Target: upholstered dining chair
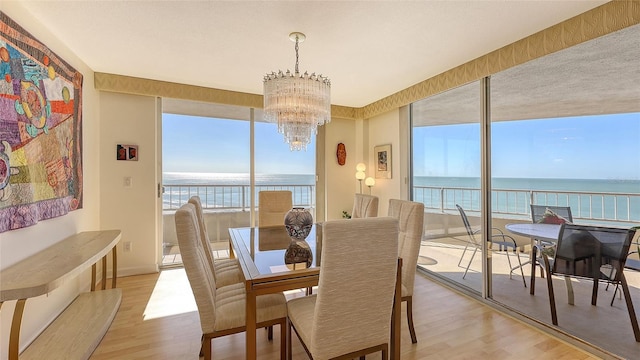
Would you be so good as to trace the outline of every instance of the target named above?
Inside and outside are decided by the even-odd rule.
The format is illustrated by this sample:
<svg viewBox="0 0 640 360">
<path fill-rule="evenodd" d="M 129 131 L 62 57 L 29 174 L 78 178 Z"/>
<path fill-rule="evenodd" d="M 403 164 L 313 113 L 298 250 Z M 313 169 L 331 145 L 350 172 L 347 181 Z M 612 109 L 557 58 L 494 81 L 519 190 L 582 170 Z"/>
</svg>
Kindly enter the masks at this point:
<svg viewBox="0 0 640 360">
<path fill-rule="evenodd" d="M 530 242 L 524 242 L 517 240 L 513 237 L 504 233 L 500 228 L 492 228 L 492 234 L 488 242 L 489 249 L 494 251 L 493 246 L 498 244 L 499 250 L 505 250 L 510 270 L 510 280 L 515 269 L 519 268 L 520 270 L 524 285 L 526 288 L 526 281 L 524 275 L 522 263 L 519 254 L 519 250 L 525 246 L 530 244 Z M 458 210 L 470 241 L 466 243 L 462 254 L 458 264 L 460 267 L 467 250 L 471 245 L 474 248 L 473 252 L 469 260 L 463 275 L 464 280 L 476 253 L 476 252 L 482 248 L 481 240 L 476 237 L 480 230 L 473 231 L 465 211 L 460 205 L 456 204 Z M 512 266 L 509 254 L 509 248 L 512 248 L 516 255 L 519 265 L 515 267 Z"/>
<path fill-rule="evenodd" d="M 213 269 L 213 273 L 216 281 L 216 286 L 220 287 L 242 282 L 244 279 L 237 259 L 214 259 L 209 239 L 207 228 L 204 219 L 204 215 L 201 201 L 199 196 L 193 196 L 187 201 L 194 205 L 200 232 L 200 238 L 203 244 L 203 248 L 207 250 L 205 254 L 207 261 Z"/>
<path fill-rule="evenodd" d="M 363 358 L 365 354 L 382 351 L 382 359 L 388 359 L 392 312 L 395 290 L 397 266 L 398 236 L 398 220 L 390 217 L 328 221 L 323 223 L 322 260 L 317 295 L 302 297 L 289 300 L 287 304 L 290 331 L 287 332 L 288 356 L 291 360 L 291 328 L 297 334 L 310 358 L 318 360 L 323 359 L 340 359 Z"/>
<path fill-rule="evenodd" d="M 212 339 L 219 337 L 245 331 L 246 327 L 246 295 L 244 282 L 221 287 L 216 286 L 215 279 L 212 268 L 207 260 L 206 251 L 200 238 L 200 232 L 195 207 L 192 203 L 187 203 L 178 209 L 175 214 L 176 230 L 184 267 L 197 305 L 201 327 L 203 333 L 201 350 L 205 360 L 212 360 Z M 284 293 L 257 296 L 256 301 L 257 327 L 266 327 L 279 324 L 281 328 L 280 336 L 281 359 L 285 359 L 286 345 L 286 319 L 287 311 Z"/>
<path fill-rule="evenodd" d="M 424 216 L 424 203 L 395 199 L 390 199 L 389 204 L 388 216 L 399 219 L 398 256 L 403 259 L 402 276 L 402 301 L 407 303 L 407 319 L 412 343 L 417 343 L 412 314 L 412 299 L 417 263 L 423 234 Z"/>
<path fill-rule="evenodd" d="M 287 190 L 267 190 L 259 192 L 258 213 L 258 227 L 284 226 L 284 218 L 287 212 L 292 209 L 292 205 L 293 201 L 292 196 L 292 192 Z"/>
<path fill-rule="evenodd" d="M 354 205 L 352 211 L 352 219 L 357 218 L 378 217 L 378 205 L 379 199 L 375 196 L 363 194 L 355 194 L 354 201 Z"/>
</svg>

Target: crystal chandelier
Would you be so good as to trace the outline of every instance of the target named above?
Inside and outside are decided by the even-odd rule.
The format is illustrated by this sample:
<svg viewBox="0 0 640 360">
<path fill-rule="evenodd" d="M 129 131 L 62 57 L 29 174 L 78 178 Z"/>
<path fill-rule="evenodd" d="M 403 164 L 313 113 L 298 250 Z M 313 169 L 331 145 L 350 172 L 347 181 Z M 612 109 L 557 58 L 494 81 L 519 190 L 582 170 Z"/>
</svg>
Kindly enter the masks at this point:
<svg viewBox="0 0 640 360">
<path fill-rule="evenodd" d="M 311 136 L 317 133 L 317 127 L 331 121 L 330 80 L 326 77 L 314 73 L 310 75 L 306 72 L 300 75 L 298 67 L 298 44 L 304 41 L 307 36 L 298 32 L 293 32 L 288 36 L 295 44 L 296 61 L 294 73 L 278 71 L 265 75 L 264 80 L 264 116 L 266 121 L 278 124 L 278 132 L 284 135 L 285 142 L 289 144 L 291 151 L 306 149 L 311 140 Z"/>
</svg>

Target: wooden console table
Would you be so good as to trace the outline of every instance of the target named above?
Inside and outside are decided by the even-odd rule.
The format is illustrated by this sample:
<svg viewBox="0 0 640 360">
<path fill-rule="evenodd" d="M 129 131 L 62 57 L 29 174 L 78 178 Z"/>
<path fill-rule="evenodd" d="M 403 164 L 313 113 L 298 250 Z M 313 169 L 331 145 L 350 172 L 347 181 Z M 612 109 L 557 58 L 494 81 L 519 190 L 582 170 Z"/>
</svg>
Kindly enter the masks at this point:
<svg viewBox="0 0 640 360">
<path fill-rule="evenodd" d="M 91 266 L 92 270 L 91 283 L 91 291 L 79 295 L 20 355 L 20 359 L 40 359 L 53 358 L 88 359 L 108 329 L 120 305 L 121 299 L 121 290 L 115 288 L 117 275 L 117 253 L 115 247 L 121 237 L 120 230 L 83 232 L 69 237 L 5 269 L 0 272 L 0 308 L 5 301 L 16 300 L 11 327 L 8 352 L 8 360 L 18 360 L 20 328 L 27 299 L 47 294 L 68 280 L 75 278 Z M 106 289 L 107 254 L 112 251 L 113 257 L 111 289 Z M 101 260 L 102 264 L 101 290 L 96 291 L 96 263 Z"/>
</svg>

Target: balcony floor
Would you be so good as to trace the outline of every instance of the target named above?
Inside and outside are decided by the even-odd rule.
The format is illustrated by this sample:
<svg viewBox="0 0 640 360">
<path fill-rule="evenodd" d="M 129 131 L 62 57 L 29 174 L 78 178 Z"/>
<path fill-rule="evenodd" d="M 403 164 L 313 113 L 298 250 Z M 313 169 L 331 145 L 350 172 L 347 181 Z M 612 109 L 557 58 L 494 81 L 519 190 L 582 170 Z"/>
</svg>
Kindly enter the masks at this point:
<svg viewBox="0 0 640 360">
<path fill-rule="evenodd" d="M 597 306 L 591 306 L 592 281 L 584 279 L 571 279 L 575 296 L 575 305 L 568 305 L 566 286 L 563 277 L 553 276 L 553 283 L 559 324 L 556 328 L 624 358 L 636 358 L 640 352 L 640 343 L 635 341 L 624 298 L 617 295 L 612 307 L 610 303 L 613 295 L 613 285 L 606 291 L 606 283 L 600 282 L 598 289 Z M 529 286 L 531 265 L 526 265 L 523 269 L 527 285 L 525 289 L 519 270 L 509 278 L 508 265 L 504 252 L 494 252 L 492 256 L 493 276 L 493 299 L 516 311 L 553 327 L 551 320 L 546 279 L 540 277 L 540 267 L 537 271 L 535 295 L 529 295 Z M 457 265 L 464 248 L 464 236 L 425 240 L 420 250 L 419 266 L 475 290 L 480 291 L 482 278 L 481 273 L 481 255 L 477 252 L 466 277 L 462 279 L 464 269 Z M 640 310 L 640 272 L 626 270 L 625 275 L 629 284 L 631 295 L 636 311 Z M 522 262 L 529 260 L 529 252 L 520 252 Z M 471 254 L 468 250 L 465 258 L 467 262 Z M 512 264 L 515 265 L 516 257 L 512 256 Z"/>
</svg>

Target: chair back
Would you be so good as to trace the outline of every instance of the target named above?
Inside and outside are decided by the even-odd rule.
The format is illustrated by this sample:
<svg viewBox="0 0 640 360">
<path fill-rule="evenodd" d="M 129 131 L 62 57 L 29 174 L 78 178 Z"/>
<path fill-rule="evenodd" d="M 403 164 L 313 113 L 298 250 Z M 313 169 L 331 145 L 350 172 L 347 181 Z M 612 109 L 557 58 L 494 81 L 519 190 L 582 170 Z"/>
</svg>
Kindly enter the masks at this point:
<svg viewBox="0 0 640 360">
<path fill-rule="evenodd" d="M 200 232 L 200 239 L 202 243 L 204 249 L 209 251 L 205 251 L 207 260 L 212 269 L 214 269 L 214 261 L 209 240 L 208 232 L 206 225 L 204 221 L 204 215 L 202 205 L 199 196 L 192 196 L 188 201 L 188 203 L 193 204 L 195 209 L 198 225 Z M 215 270 L 214 275 L 215 277 Z"/>
<path fill-rule="evenodd" d="M 549 210 L 552 214 L 556 214 L 571 223 L 573 222 L 571 208 L 567 206 L 556 206 L 538 205 L 534 205 L 532 204 L 530 205 L 532 220 L 533 223 L 540 223 L 544 222 L 545 217 L 545 213 L 549 214 Z"/>
<path fill-rule="evenodd" d="M 178 241 L 183 263 L 197 306 L 203 333 L 211 333 L 214 329 L 215 323 L 215 302 L 216 290 L 215 279 L 213 273 L 213 268 L 209 265 L 206 254 L 208 250 L 204 248 L 200 238 L 201 234 L 198 223 L 195 205 L 188 203 L 180 207 L 175 214 L 175 222 Z"/>
<path fill-rule="evenodd" d="M 398 255 L 403 261 L 402 274 L 403 296 L 411 296 L 413 293 L 415 274 L 424 228 L 424 203 L 394 199 L 390 199 L 389 204 L 388 216 L 399 219 Z"/>
<path fill-rule="evenodd" d="M 635 234 L 635 230 L 572 224 L 562 224 L 559 235 L 552 267 L 552 273 L 595 279 L 618 279 L 625 264 L 631 241 Z"/>
<path fill-rule="evenodd" d="M 359 218 L 378 217 L 378 204 L 379 200 L 376 196 L 361 194 L 355 194 L 354 201 L 354 205 L 352 211 L 352 219 Z"/>
<path fill-rule="evenodd" d="M 327 359 L 351 352 L 355 349 L 363 349 L 389 343 L 391 316 L 395 290 L 397 263 L 398 240 L 398 220 L 390 217 L 327 221 L 323 223 L 322 256 L 321 268 L 310 344 L 307 344 L 315 359 Z"/>
<path fill-rule="evenodd" d="M 472 242 L 477 244 L 478 242 L 476 238 L 467 216 L 464 210 L 460 205 L 457 204 L 455 205 L 459 212 L 463 223 L 467 232 L 467 233 L 472 241 Z"/>
<path fill-rule="evenodd" d="M 292 192 L 287 190 L 275 190 L 271 191 L 259 191 L 258 214 L 258 227 L 284 226 L 284 218 L 287 212 L 292 209 Z"/>
</svg>

